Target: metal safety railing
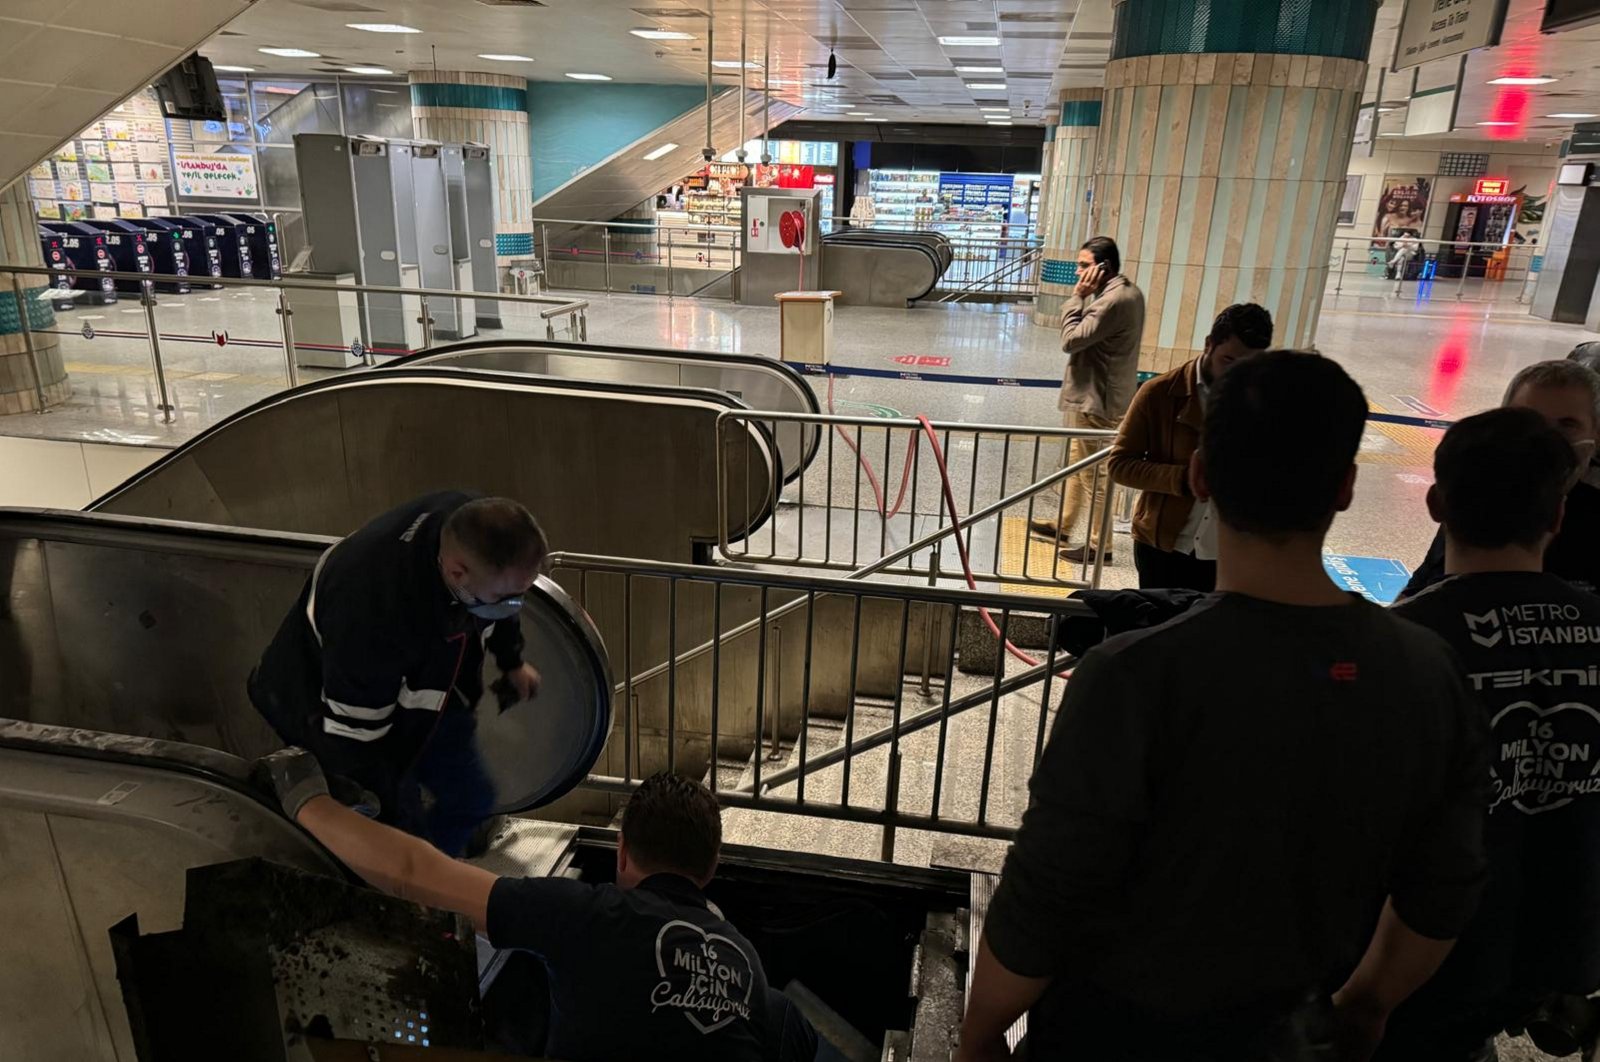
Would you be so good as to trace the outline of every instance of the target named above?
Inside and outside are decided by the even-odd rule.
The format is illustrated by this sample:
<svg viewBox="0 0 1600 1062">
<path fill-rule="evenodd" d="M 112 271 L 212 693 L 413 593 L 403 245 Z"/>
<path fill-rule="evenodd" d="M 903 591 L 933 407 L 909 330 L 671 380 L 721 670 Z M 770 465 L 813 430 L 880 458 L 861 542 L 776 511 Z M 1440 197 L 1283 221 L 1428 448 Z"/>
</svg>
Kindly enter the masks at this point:
<svg viewBox="0 0 1600 1062">
<path fill-rule="evenodd" d="M 958 303 L 977 295 L 1005 295 L 1032 296 L 1038 291 L 1039 269 L 1043 254 L 1042 247 L 1031 246 L 1018 257 L 999 265 L 989 273 L 946 292 L 935 301 L 941 303 Z M 940 287 L 949 287 L 949 282 L 942 282 Z"/>
<path fill-rule="evenodd" d="M 536 255 L 546 276 L 568 289 L 675 296 L 732 297 L 732 284 L 722 291 L 718 288 L 740 269 L 742 251 L 738 226 L 688 225 L 667 226 L 648 221 L 599 222 L 536 218 Z"/>
<path fill-rule="evenodd" d="M 612 649 L 619 707 L 607 752 L 583 788 L 622 795 L 658 769 L 703 776 L 725 805 L 882 826 L 884 856 L 892 859 L 899 828 L 1000 838 L 1013 833 L 1026 803 L 1024 788 L 1045 744 L 1052 703 L 1070 659 L 1057 644 L 1062 621 L 1090 610 L 1069 600 L 557 553 L 551 560 L 552 575 L 602 624 L 619 622 L 626 635 Z M 1001 646 L 1031 626 L 1039 654 L 1011 664 Z"/>
<path fill-rule="evenodd" d="M 1437 239 L 1370 237 L 1337 237 L 1331 251 L 1326 292 L 1332 295 L 1387 296 L 1415 294 L 1419 298 L 1450 298 L 1466 302 L 1501 302 L 1518 304 L 1530 302 L 1542 267 L 1542 251 L 1537 243 L 1513 243 L 1454 241 Z"/>
<path fill-rule="evenodd" d="M 1057 492 L 1069 491 L 1081 501 L 1068 516 L 1084 515 L 1084 528 L 1099 528 L 1095 541 L 1110 542 L 1112 512 L 1099 498 L 1110 493 L 1105 461 L 1116 432 L 1091 429 L 1043 428 L 834 415 L 731 410 L 719 415 L 716 488 L 720 506 L 742 498 L 747 508 L 765 499 L 777 515 L 749 537 L 736 539 L 724 529 L 717 550 L 728 561 L 854 572 L 869 564 L 884 574 L 937 580 L 963 577 L 963 563 L 978 582 L 1045 587 L 1085 588 L 1100 584 L 1104 551 L 1086 551 L 1078 562 L 1062 558 L 1073 528 L 1064 526 Z M 774 478 L 764 483 L 752 479 L 751 439 L 764 431 L 772 437 L 814 432 L 816 452 L 805 472 L 785 489 Z M 954 548 L 951 509 L 958 510 L 962 548 Z M 1048 538 L 1034 532 L 1035 521 L 1053 530 Z M 1077 459 L 1067 460 L 1076 441 Z"/>
<path fill-rule="evenodd" d="M 276 280 L 153 273 L 87 270 L 0 263 L 0 273 L 11 273 L 11 288 L 19 310 L 24 346 L 32 361 L 40 413 L 45 412 L 42 372 L 35 333 L 84 338 L 145 339 L 158 392 L 157 406 L 168 424 L 174 418 L 162 342 L 277 348 L 282 352 L 285 385 L 293 387 L 299 384 L 299 353 L 307 350 L 346 351 L 369 367 L 379 358 L 404 355 L 433 347 L 438 320 L 432 311 L 443 300 L 531 306 L 548 340 L 557 338 L 557 321 L 565 319 L 567 334 L 577 341 L 587 341 L 587 301 L 570 297 L 337 283 L 284 277 Z M 401 297 L 401 312 L 414 313 L 420 339 L 418 347 L 377 346 L 339 335 L 339 345 L 295 340 L 293 292 L 352 297 L 363 321 L 369 312 L 365 300 L 371 296 Z M 162 330 L 158 325 L 157 308 L 176 305 L 191 297 L 206 298 L 205 289 L 250 289 L 272 293 L 278 333 L 273 339 L 230 337 L 226 323 L 207 334 Z M 58 329 L 57 302 L 76 302 L 86 289 L 56 286 L 67 278 L 82 278 L 90 295 L 98 296 L 102 280 L 137 286 L 136 297 L 143 316 L 143 330 L 94 329 L 86 319 L 80 330 Z M 47 287 L 25 289 L 23 276 L 39 276 L 51 281 Z M 189 293 L 157 292 L 160 287 L 189 284 Z M 43 308 L 36 315 L 28 302 L 29 296 Z M 32 320 L 37 316 L 53 326 L 41 328 Z"/>
</svg>

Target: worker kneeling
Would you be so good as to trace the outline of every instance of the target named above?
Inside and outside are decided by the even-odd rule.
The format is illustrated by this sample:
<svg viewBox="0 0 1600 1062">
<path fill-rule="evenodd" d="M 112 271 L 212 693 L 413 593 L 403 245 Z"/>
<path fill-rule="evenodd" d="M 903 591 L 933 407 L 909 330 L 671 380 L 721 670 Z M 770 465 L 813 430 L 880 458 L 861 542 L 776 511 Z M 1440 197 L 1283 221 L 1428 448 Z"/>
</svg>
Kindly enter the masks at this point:
<svg viewBox="0 0 1600 1062">
<path fill-rule="evenodd" d="M 504 678 L 496 684 L 503 706 L 536 695 L 539 673 L 522 659 L 521 598 L 535 582 L 549 552 L 546 538 L 530 512 L 516 501 L 448 492 L 427 495 L 376 518 L 326 551 L 249 679 L 250 699 L 285 742 L 312 751 L 348 803 L 362 804 L 381 821 L 428 839 L 447 854 L 459 855 L 496 805 L 494 786 L 477 753 L 475 711 L 481 695 L 485 652 L 491 653 Z"/>
</svg>

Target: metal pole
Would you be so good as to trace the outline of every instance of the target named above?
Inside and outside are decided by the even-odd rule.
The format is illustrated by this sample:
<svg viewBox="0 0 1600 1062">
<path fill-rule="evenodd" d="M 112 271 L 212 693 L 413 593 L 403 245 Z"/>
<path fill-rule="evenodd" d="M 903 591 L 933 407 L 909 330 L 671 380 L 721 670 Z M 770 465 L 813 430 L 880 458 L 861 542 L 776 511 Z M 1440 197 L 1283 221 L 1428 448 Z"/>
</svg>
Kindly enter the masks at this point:
<svg viewBox="0 0 1600 1062">
<path fill-rule="evenodd" d="M 611 230 L 605 227 L 602 231 L 602 236 L 604 260 L 604 277 L 605 291 L 610 294 L 612 290 L 611 269 Z"/>
<path fill-rule="evenodd" d="M 299 383 L 292 320 L 293 312 L 289 304 L 285 289 L 279 287 L 278 292 L 278 307 L 276 312 L 280 317 L 283 345 L 286 362 L 286 373 L 290 388 L 297 387 Z"/>
<path fill-rule="evenodd" d="M 1335 293 L 1338 294 L 1342 293 L 1342 279 L 1345 271 L 1349 247 L 1348 242 L 1341 247 L 1341 254 L 1336 281 Z"/>
<path fill-rule="evenodd" d="M 1461 273 L 1456 294 L 1457 301 L 1462 299 L 1464 295 L 1464 288 L 1470 269 L 1472 253 L 1472 247 L 1469 243 L 1467 246 L 1466 255 L 1461 268 Z"/>
<path fill-rule="evenodd" d="M 548 228 L 547 224 L 541 224 L 540 229 L 541 237 L 540 242 L 542 261 L 543 282 L 548 283 L 550 274 L 550 250 Z"/>
<path fill-rule="evenodd" d="M 673 230 L 668 229 L 666 249 L 668 292 L 669 301 L 675 297 L 675 284 L 673 268 Z"/>
<path fill-rule="evenodd" d="M 158 388 L 159 406 L 163 413 L 163 423 L 171 423 L 173 408 L 169 400 L 161 356 L 155 312 L 156 301 L 151 291 L 146 289 L 141 292 L 141 301 L 145 311 L 147 331 Z"/>
<path fill-rule="evenodd" d="M 427 296 L 420 296 L 421 314 L 418 321 L 422 329 L 422 347 L 425 351 L 433 346 L 433 326 L 434 322 L 429 312 Z"/>
<path fill-rule="evenodd" d="M 45 395 L 42 383 L 42 369 L 33 337 L 28 309 L 20 279 L 17 275 L 13 274 L 11 279 L 15 302 L 17 308 L 24 345 L 34 370 L 34 384 L 38 406 L 36 412 L 42 414 L 47 412 Z"/>
<path fill-rule="evenodd" d="M 706 104 L 705 121 L 706 133 L 703 154 L 708 167 L 715 156 L 715 150 L 713 144 L 713 61 L 715 52 L 714 43 L 714 3 L 708 3 L 706 58 Z"/>
<path fill-rule="evenodd" d="M 881 861 L 893 863 L 896 844 L 896 831 L 892 821 L 898 810 L 898 789 L 901 771 L 902 754 L 897 750 L 893 750 L 890 756 L 886 784 L 885 813 L 888 820 L 884 825 L 880 852 Z"/>
</svg>

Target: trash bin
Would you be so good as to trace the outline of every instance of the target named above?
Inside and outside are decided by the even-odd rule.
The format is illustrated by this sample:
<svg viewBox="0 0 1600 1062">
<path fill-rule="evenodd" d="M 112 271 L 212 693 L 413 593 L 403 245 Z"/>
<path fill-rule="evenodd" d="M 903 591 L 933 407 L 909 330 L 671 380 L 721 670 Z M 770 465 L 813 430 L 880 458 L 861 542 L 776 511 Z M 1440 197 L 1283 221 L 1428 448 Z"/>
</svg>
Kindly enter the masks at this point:
<svg viewBox="0 0 1600 1062">
<path fill-rule="evenodd" d="M 45 239 L 52 235 L 60 237 L 59 249 L 69 267 L 79 270 L 111 272 L 115 267 L 106 248 L 104 234 L 80 222 L 42 222 L 40 226 L 41 238 Z M 65 278 L 76 293 L 74 301 L 81 297 L 95 305 L 108 305 L 117 302 L 115 282 L 109 277 L 93 279 L 87 277 Z M 53 262 L 49 244 L 44 249 L 46 262 Z"/>
<path fill-rule="evenodd" d="M 245 235 L 245 223 L 227 214 L 200 213 L 189 216 L 194 219 L 214 226 L 224 276 L 232 278 L 250 278 L 254 275 L 251 246 Z"/>
<path fill-rule="evenodd" d="M 833 301 L 843 292 L 827 290 L 778 292 L 775 297 L 780 306 L 780 356 L 783 361 L 827 365 L 831 359 L 834 310 Z"/>
</svg>

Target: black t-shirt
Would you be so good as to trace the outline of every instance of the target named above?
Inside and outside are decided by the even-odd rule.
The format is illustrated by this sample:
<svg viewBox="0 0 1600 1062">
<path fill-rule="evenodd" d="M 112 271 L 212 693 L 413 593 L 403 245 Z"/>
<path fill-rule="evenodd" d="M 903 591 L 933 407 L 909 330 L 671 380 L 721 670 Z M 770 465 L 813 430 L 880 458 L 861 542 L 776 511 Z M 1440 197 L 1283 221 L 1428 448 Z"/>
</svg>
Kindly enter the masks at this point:
<svg viewBox="0 0 1600 1062">
<path fill-rule="evenodd" d="M 625 1062 L 646 1058 L 691 1058 L 713 1062 L 752 1062 L 766 1057 L 767 1003 L 765 975 L 755 949 L 706 899 L 693 882 L 673 874 L 656 874 L 630 890 L 557 878 L 502 878 L 493 886 L 488 907 L 487 936 L 494 947 L 528 950 L 543 960 L 549 974 L 551 1015 L 546 1056 L 568 1062 Z"/>
<path fill-rule="evenodd" d="M 1394 610 L 1442 635 L 1455 650 L 1492 727 L 1488 828 L 1490 880 L 1477 914 L 1439 977 L 1441 987 L 1471 1001 L 1543 989 L 1585 993 L 1600 989 L 1600 672 L 1600 599 L 1548 573 L 1487 573 L 1449 577 Z"/>
<path fill-rule="evenodd" d="M 1206 1015 L 1291 1004 L 1308 992 L 1335 988 L 1363 953 L 1387 894 L 1411 928 L 1437 938 L 1453 938 L 1470 917 L 1482 879 L 1483 718 L 1440 638 L 1353 595 L 1345 606 L 1294 607 L 1234 594 L 1215 594 L 1161 627 L 1119 635 L 1087 653 L 1071 678 L 1047 748 L 1031 782 L 1031 799 L 985 924 L 983 936 L 1003 965 L 1019 975 L 1079 981 L 1160 1021 L 1195 1021 Z M 1063 1023 L 1040 1003 L 1034 1015 L 1046 1027 Z M 1048 996 L 1071 1008 L 1071 991 Z"/>
<path fill-rule="evenodd" d="M 1550 543 L 1545 555 L 1545 571 L 1559 576 L 1590 592 L 1600 592 L 1600 489 L 1586 480 L 1579 483 L 1568 493 L 1562 527 Z M 1423 560 L 1401 593 L 1402 598 L 1410 598 L 1445 577 L 1445 537 L 1441 527 Z"/>
</svg>

